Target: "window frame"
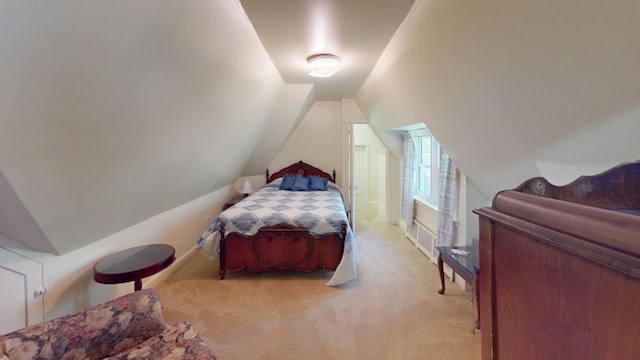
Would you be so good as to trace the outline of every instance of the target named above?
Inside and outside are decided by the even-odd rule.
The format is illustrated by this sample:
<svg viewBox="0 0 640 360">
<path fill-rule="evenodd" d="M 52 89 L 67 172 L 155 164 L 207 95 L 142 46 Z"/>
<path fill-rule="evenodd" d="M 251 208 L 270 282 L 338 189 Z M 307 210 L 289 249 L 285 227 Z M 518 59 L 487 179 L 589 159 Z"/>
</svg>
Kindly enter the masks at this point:
<svg viewBox="0 0 640 360">
<path fill-rule="evenodd" d="M 430 131 L 426 128 L 415 130 L 410 133 L 416 148 L 416 155 L 415 168 L 416 184 L 414 197 L 419 201 L 428 205 L 437 210 L 438 199 L 440 190 L 439 188 L 440 182 L 440 144 Z M 427 168 L 429 169 L 430 184 L 430 193 L 427 193 L 420 189 L 420 178 Z M 422 150 L 422 139 L 428 137 L 430 140 L 429 158 L 431 160 L 429 165 L 423 163 L 424 156 Z"/>
</svg>

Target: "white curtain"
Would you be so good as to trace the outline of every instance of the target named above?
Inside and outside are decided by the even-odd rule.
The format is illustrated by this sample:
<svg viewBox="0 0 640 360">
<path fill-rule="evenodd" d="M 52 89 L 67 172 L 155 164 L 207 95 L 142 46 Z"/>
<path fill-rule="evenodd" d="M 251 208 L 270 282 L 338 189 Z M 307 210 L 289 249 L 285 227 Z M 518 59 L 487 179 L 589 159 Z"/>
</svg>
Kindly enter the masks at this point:
<svg viewBox="0 0 640 360">
<path fill-rule="evenodd" d="M 414 204 L 415 183 L 416 149 L 414 142 L 409 132 L 405 132 L 402 134 L 403 142 L 403 171 L 401 211 L 401 218 L 406 221 L 407 226 L 411 226 L 413 224 Z"/>
<path fill-rule="evenodd" d="M 456 168 L 447 154 L 441 148 L 440 153 L 440 188 L 438 206 L 438 212 L 437 235 L 436 246 L 440 247 L 445 246 L 452 246 L 455 232 L 454 219 L 456 213 L 457 203 L 456 172 Z"/>
</svg>

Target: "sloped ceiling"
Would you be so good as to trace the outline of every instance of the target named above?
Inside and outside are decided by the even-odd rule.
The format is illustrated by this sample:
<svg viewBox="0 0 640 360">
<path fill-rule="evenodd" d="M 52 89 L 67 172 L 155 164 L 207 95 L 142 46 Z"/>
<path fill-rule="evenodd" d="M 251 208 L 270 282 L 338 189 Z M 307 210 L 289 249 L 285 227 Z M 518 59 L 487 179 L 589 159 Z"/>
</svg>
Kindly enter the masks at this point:
<svg viewBox="0 0 640 360">
<path fill-rule="evenodd" d="M 500 190 L 512 188 L 528 178 L 543 175 L 559 185 L 578 176 L 599 172 L 617 164 L 640 159 L 637 137 L 640 131 L 640 2 L 603 2 L 598 0 L 541 2 L 524 0 L 482 1 L 417 0 L 355 99 L 373 126 L 397 154 L 400 150 L 388 130 L 420 122 L 427 124 L 456 164 L 489 200 Z"/>
<path fill-rule="evenodd" d="M 288 63 L 286 44 L 298 36 L 312 42 L 299 28 L 283 26 L 288 33 L 267 38 L 269 18 L 277 22 L 285 12 L 291 18 L 312 8 L 263 7 L 268 1 L 245 0 L 255 29 L 238 0 L 121 2 L 85 0 L 60 0 L 53 2 L 0 1 L 0 179 L 0 238 L 30 237 L 33 243 L 43 243 L 38 250 L 64 253 L 103 238 L 157 214 L 231 184 L 238 176 L 262 173 L 269 156 L 283 146 L 277 137 L 292 130 L 315 99 L 336 98 L 321 93 L 332 88 L 327 81 L 296 80 L 304 71 L 304 55 L 317 49 L 308 44 L 293 48 L 295 63 Z M 354 98 L 378 134 L 396 154 L 398 137 L 388 130 L 421 122 L 427 124 L 459 167 L 488 200 L 498 191 L 515 186 L 528 177 L 541 175 L 566 179 L 640 158 L 636 137 L 640 130 L 640 46 L 640 3 L 632 1 L 564 0 L 545 2 L 522 0 L 420 0 L 399 2 L 399 10 L 386 11 L 395 1 L 304 0 L 308 6 L 317 5 L 336 26 L 326 29 L 354 34 L 348 42 L 354 46 L 365 43 L 381 48 L 391 38 L 382 55 L 364 56 L 363 70 L 354 68 L 362 58 L 345 50 L 345 69 L 354 72 L 343 87 L 365 81 Z M 281 126 L 284 133 L 271 134 L 268 126 Z M 380 27 L 366 21 L 369 12 Z M 395 25 L 381 24 L 388 16 Z M 374 31 L 385 28 L 383 37 Z"/>
<path fill-rule="evenodd" d="M 309 110 L 315 101 L 315 93 L 313 85 L 307 84 L 285 84 L 277 103 L 272 113 L 271 118 L 262 131 L 262 135 L 255 148 L 256 150 L 248 160 L 242 172 L 243 176 L 255 175 L 264 173 L 268 166 L 282 148 L 286 141 Z"/>
<path fill-rule="evenodd" d="M 239 175 L 260 137 L 284 84 L 238 1 L 176 1 L 126 2 L 62 0 L 53 2 L 4 1 L 0 6 L 0 50 L 3 58 L 0 64 L 0 169 L 6 180 L 0 187 L 3 200 L 13 192 L 26 223 L 36 223 L 49 242 L 37 250 L 64 253 L 102 238 L 166 210 L 228 185 Z M 1 222 L 0 234 L 10 238 L 17 233 Z"/>
<path fill-rule="evenodd" d="M 285 82 L 293 84 L 314 84 L 316 100 L 339 100 L 353 97 L 355 93 L 362 85 L 375 65 L 380 55 L 413 4 L 412 0 L 240 0 L 262 43 Z M 307 56 L 320 53 L 330 53 L 339 56 L 341 60 L 339 71 L 330 78 L 316 78 L 308 76 Z"/>
</svg>

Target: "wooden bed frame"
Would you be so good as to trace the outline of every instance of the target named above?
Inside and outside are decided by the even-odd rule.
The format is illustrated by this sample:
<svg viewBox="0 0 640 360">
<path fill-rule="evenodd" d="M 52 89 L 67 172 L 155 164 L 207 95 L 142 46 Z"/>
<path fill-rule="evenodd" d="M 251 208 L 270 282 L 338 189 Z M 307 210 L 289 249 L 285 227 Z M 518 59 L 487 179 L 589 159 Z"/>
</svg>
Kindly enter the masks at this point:
<svg viewBox="0 0 640 360">
<path fill-rule="evenodd" d="M 637 359 L 640 349 L 640 162 L 621 165 L 598 175 L 579 178 L 566 186 L 556 187 L 542 178 L 530 179 L 515 189 L 501 192 L 495 196 L 492 207 L 474 210 L 480 217 L 480 290 L 482 359 Z"/>
<path fill-rule="evenodd" d="M 297 227 L 286 224 L 279 224 L 274 226 L 260 228 L 256 234 L 250 236 L 235 232 L 225 234 L 224 225 L 220 232 L 221 236 L 220 247 L 220 280 L 224 279 L 227 271 L 235 272 L 244 270 L 258 272 L 273 270 L 286 271 L 298 271 L 309 272 L 321 270 L 328 271 L 335 271 L 342 258 L 347 228 L 346 224 L 340 233 L 328 234 L 320 236 L 313 236 L 305 227 Z M 331 175 L 304 162 L 300 161 L 270 175 L 267 169 L 266 174 L 267 184 L 287 174 L 300 174 L 306 176 L 314 175 L 324 177 L 335 183 L 335 169 Z"/>
</svg>

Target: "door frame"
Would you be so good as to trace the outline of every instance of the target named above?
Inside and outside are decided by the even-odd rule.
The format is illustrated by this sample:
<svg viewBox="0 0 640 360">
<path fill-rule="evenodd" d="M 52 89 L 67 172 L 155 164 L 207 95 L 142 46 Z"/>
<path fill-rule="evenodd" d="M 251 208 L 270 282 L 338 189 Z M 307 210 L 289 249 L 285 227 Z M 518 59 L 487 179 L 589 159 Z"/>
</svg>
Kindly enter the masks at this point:
<svg viewBox="0 0 640 360">
<path fill-rule="evenodd" d="M 352 228 L 355 233 L 355 208 L 354 210 L 355 202 L 355 188 L 353 172 L 354 172 L 355 142 L 355 125 L 365 125 L 369 126 L 371 130 L 385 150 L 384 153 L 385 160 L 384 179 L 384 187 L 386 203 L 386 207 L 384 219 L 385 223 L 390 223 L 390 209 L 388 208 L 390 203 L 389 174 L 389 154 L 390 154 L 389 150 L 386 146 L 373 131 L 368 122 L 347 122 L 347 136 L 345 137 L 347 142 L 348 156 L 346 156 L 348 160 L 347 166 L 348 180 L 348 184 L 346 188 L 348 189 L 348 197 L 351 207 L 351 213 L 350 220 L 352 223 Z"/>
</svg>

